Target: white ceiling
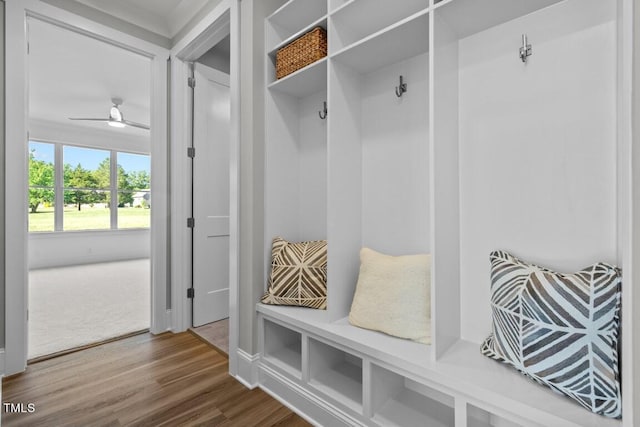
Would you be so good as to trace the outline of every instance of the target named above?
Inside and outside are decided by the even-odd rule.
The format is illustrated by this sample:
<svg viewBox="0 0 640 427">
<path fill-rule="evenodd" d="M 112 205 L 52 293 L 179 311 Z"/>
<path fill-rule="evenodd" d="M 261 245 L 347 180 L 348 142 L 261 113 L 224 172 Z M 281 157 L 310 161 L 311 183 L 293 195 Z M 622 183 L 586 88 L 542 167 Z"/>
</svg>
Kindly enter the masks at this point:
<svg viewBox="0 0 640 427">
<path fill-rule="evenodd" d="M 209 0 L 85 0 L 76 0 L 76 1 L 158 34 L 171 39 L 198 13 Z"/>
<path fill-rule="evenodd" d="M 86 128 L 109 129 L 115 132 L 148 137 L 149 131 L 130 127 L 122 129 L 111 128 L 104 123 L 90 122 L 71 122 L 67 117 L 108 117 L 112 97 L 118 97 L 125 100 L 120 108 L 125 119 L 146 124 L 150 124 L 150 59 L 112 45 L 30 17 L 29 22 L 29 115 L 30 119 Z M 176 3 L 178 0 L 157 0 L 159 10 L 168 7 L 169 3 Z M 131 1 L 131 3 L 143 3 L 143 0 Z"/>
</svg>

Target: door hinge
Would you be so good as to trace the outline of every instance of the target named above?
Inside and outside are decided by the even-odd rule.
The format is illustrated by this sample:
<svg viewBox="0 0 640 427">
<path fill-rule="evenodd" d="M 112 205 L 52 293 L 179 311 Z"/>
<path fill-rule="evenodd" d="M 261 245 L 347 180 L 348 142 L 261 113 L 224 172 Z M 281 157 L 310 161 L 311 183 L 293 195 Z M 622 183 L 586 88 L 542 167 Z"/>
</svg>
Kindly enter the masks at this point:
<svg viewBox="0 0 640 427">
<path fill-rule="evenodd" d="M 187 289 L 187 298 L 192 299 L 194 298 L 194 288 L 192 287 Z"/>
<path fill-rule="evenodd" d="M 195 148 L 193 147 L 188 147 L 187 150 L 187 154 L 189 158 L 195 158 Z"/>
<path fill-rule="evenodd" d="M 193 218 L 187 218 L 187 227 L 190 228 L 194 228 L 195 226 L 195 219 Z"/>
<path fill-rule="evenodd" d="M 189 77 L 188 80 L 188 86 L 191 88 L 195 88 L 196 82 L 194 77 Z"/>
</svg>

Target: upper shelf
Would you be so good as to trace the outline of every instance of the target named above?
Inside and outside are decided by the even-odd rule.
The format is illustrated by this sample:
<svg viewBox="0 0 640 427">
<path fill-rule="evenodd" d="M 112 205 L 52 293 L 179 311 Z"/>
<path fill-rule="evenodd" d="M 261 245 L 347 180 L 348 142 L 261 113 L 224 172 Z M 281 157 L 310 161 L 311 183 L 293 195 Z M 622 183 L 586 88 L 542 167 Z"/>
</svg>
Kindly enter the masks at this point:
<svg viewBox="0 0 640 427">
<path fill-rule="evenodd" d="M 280 79 L 268 84 L 268 89 L 277 91 L 300 98 L 326 89 L 327 75 L 327 57 L 322 59 Z"/>
<path fill-rule="evenodd" d="M 428 8 L 428 0 L 404 0 L 400 2 L 391 2 L 387 0 L 353 0 L 331 14 L 332 32 L 332 52 L 338 51 L 344 47 L 354 43 L 392 24 Z M 366 15 L 366 19 L 361 18 Z"/>
<path fill-rule="evenodd" d="M 274 46 L 279 44 L 304 28 L 319 20 L 327 15 L 327 2 L 315 0 L 290 0 L 272 14 L 267 19 L 266 38 L 267 46 Z"/>
<path fill-rule="evenodd" d="M 429 25 L 428 10 L 423 10 L 395 24 L 381 30 L 335 53 L 332 58 L 344 64 L 361 73 L 369 72 L 385 66 L 417 55 L 428 51 L 429 41 Z"/>
<path fill-rule="evenodd" d="M 435 4 L 435 10 L 436 16 L 441 18 L 453 29 L 459 40 L 466 37 L 544 8 L 564 0 L 485 0 L 481 1 L 475 0 L 445 0 Z"/>
<path fill-rule="evenodd" d="M 268 50 L 268 55 L 275 61 L 276 54 L 279 49 L 286 46 L 307 33 L 311 31 L 316 27 L 320 27 L 327 30 L 327 20 L 326 16 L 320 18 L 317 20 L 312 22 L 308 25 L 300 29 L 286 38 L 282 40 L 278 40 L 277 44 L 273 45 L 274 46 L 269 45 L 267 46 Z"/>
</svg>

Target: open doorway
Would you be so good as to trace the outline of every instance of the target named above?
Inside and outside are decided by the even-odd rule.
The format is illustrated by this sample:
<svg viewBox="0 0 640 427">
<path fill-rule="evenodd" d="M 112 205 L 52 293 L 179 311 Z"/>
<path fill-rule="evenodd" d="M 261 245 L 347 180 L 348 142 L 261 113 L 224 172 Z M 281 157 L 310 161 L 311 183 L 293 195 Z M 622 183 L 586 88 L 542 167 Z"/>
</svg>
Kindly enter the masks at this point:
<svg viewBox="0 0 640 427">
<path fill-rule="evenodd" d="M 230 221 L 230 149 L 231 141 L 229 73 L 230 69 L 230 37 L 229 34 L 196 60 L 193 66 L 193 137 L 192 141 L 195 154 L 192 160 L 192 185 L 194 226 L 192 236 L 193 247 L 192 256 L 193 281 L 192 322 L 193 332 L 228 355 L 229 347 Z"/>
<path fill-rule="evenodd" d="M 29 169 L 28 246 L 29 286 L 28 359 L 32 360 L 149 329 L 151 316 L 150 258 L 151 248 L 151 148 L 149 131 L 150 115 L 150 58 L 40 19 L 28 17 L 28 35 L 29 138 L 28 147 Z"/>
</svg>

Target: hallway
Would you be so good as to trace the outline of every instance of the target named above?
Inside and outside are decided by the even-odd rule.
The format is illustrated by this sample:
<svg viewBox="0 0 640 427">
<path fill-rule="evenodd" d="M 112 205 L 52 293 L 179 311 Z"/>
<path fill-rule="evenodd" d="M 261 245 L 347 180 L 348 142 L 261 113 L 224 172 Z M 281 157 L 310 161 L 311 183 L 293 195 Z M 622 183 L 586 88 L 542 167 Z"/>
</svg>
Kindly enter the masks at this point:
<svg viewBox="0 0 640 427">
<path fill-rule="evenodd" d="M 249 390 L 229 375 L 227 359 L 188 332 L 178 334 L 166 333 L 155 337 L 147 333 L 30 365 L 26 373 L 3 379 L 3 401 L 33 403 L 36 410 L 32 413 L 2 413 L 2 426 L 121 426 L 172 426 L 195 425 L 220 426 L 287 426 L 296 427 L 309 426 L 306 422 L 259 389 Z"/>
</svg>

